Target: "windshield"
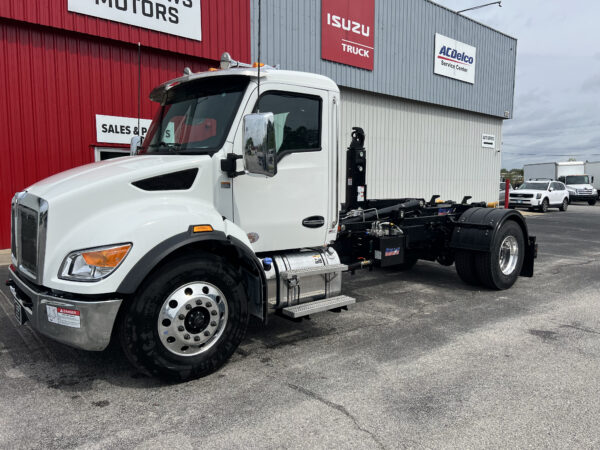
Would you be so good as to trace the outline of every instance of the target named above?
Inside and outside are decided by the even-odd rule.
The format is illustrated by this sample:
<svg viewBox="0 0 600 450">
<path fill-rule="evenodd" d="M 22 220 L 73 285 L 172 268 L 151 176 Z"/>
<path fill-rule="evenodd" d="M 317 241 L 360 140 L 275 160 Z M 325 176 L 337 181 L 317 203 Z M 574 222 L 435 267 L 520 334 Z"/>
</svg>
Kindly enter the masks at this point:
<svg viewBox="0 0 600 450">
<path fill-rule="evenodd" d="M 543 190 L 543 191 L 547 190 L 549 182 L 526 182 L 517 188 L 520 190 L 524 189 L 539 190 Z"/>
<path fill-rule="evenodd" d="M 226 138 L 249 81 L 248 77 L 240 76 L 226 76 L 224 77 L 213 77 L 192 81 L 174 87 L 168 91 L 166 100 L 159 110 L 149 129 L 140 153 L 213 154 L 221 148 Z"/>
<path fill-rule="evenodd" d="M 581 175 L 579 176 L 568 176 L 567 175 L 565 184 L 571 185 L 584 184 L 589 184 L 589 177 L 586 175 Z"/>
</svg>

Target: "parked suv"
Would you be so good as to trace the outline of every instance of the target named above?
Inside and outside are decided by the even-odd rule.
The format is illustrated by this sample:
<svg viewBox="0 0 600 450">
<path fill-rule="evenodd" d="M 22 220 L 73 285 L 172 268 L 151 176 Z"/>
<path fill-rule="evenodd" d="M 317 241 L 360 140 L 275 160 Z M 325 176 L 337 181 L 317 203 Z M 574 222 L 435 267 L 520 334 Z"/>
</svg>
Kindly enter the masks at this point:
<svg viewBox="0 0 600 450">
<path fill-rule="evenodd" d="M 549 207 L 557 207 L 562 211 L 566 211 L 569 203 L 569 193 L 566 187 L 562 182 L 550 180 L 530 180 L 525 182 L 514 191 L 510 192 L 509 197 L 509 207 L 527 207 L 530 209 L 536 209 L 546 213 Z"/>
</svg>

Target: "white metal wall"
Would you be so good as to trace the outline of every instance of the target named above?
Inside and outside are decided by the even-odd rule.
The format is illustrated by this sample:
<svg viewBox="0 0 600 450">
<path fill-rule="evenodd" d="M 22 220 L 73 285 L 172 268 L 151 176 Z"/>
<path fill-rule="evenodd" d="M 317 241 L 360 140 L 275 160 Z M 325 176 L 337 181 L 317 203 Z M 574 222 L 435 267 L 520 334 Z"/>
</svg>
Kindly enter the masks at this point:
<svg viewBox="0 0 600 450">
<path fill-rule="evenodd" d="M 490 116 L 341 87 L 341 141 L 344 148 L 349 145 L 351 128 L 358 125 L 365 130 L 367 155 L 367 198 L 380 199 L 407 197 L 419 197 L 428 198 L 435 193 L 445 200 L 460 201 L 464 195 L 471 195 L 474 201 L 497 201 L 501 158 L 500 152 L 502 119 Z M 496 148 L 481 148 L 482 134 L 495 134 Z"/>
</svg>

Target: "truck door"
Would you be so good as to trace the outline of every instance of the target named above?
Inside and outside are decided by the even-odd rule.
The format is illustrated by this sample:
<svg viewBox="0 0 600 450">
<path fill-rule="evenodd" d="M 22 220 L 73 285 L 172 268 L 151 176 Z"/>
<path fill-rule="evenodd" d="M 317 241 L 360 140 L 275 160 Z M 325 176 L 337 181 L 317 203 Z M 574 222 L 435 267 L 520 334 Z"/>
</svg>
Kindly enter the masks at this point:
<svg viewBox="0 0 600 450">
<path fill-rule="evenodd" d="M 275 117 L 275 129 L 278 164 L 277 174 L 273 177 L 251 174 L 242 175 L 233 179 L 233 210 L 234 222 L 248 234 L 255 250 L 259 252 L 321 246 L 327 241 L 327 225 L 331 220 L 328 190 L 331 186 L 329 176 L 330 131 L 328 118 L 328 91 L 270 83 L 262 83 L 259 104 L 256 106 L 256 91 L 246 107 L 246 114 L 253 112 L 272 112 Z M 242 141 L 243 127 L 239 126 L 234 142 L 234 152 L 242 155 Z"/>
</svg>

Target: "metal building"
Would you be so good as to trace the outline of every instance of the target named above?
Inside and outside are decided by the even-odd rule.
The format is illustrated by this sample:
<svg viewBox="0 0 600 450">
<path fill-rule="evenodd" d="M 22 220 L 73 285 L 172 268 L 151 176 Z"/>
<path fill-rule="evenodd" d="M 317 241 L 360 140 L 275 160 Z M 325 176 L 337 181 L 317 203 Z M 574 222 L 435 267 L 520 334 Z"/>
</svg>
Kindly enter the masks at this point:
<svg viewBox="0 0 600 450">
<path fill-rule="evenodd" d="M 477 200 L 495 201 L 500 164 L 502 120 L 512 117 L 516 40 L 426 0 L 261 0 L 261 61 L 288 69 L 320 73 L 330 77 L 339 84 L 342 92 L 342 121 L 346 144 L 352 126 L 363 126 L 367 135 L 369 198 L 440 195 L 445 199 L 460 200 L 465 193 Z M 0 121 L 5 129 L 0 157 L 0 250 L 10 247 L 9 203 L 14 193 L 52 174 L 99 159 L 126 154 L 130 137 L 146 127 L 157 107 L 148 100 L 150 89 L 162 82 L 180 75 L 186 65 L 196 72 L 217 66 L 222 53 L 227 51 L 236 59 L 249 62 L 258 60 L 258 0 L 3 0 L 0 4 L 0 84 L 4 96 L 0 108 Z M 383 183 L 382 178 L 398 180 L 396 184 Z"/>
<path fill-rule="evenodd" d="M 349 134 L 352 126 L 361 126 L 366 131 L 368 156 L 367 181 L 370 198 L 388 198 L 408 196 L 428 197 L 434 194 L 459 202 L 466 193 L 476 200 L 497 201 L 501 158 L 501 133 L 503 120 L 512 117 L 517 40 L 427 0 L 363 0 L 356 2 L 341 0 L 262 0 L 261 23 L 261 60 L 270 64 L 280 64 L 281 68 L 319 73 L 331 77 L 341 88 L 341 105 L 343 130 L 347 130 L 346 142 L 350 142 Z M 333 15 L 364 24 L 368 19 L 368 8 L 374 8 L 373 45 L 363 44 L 365 48 L 371 46 L 372 70 L 323 59 L 325 39 L 356 43 L 362 36 L 348 32 L 345 37 L 327 35 L 324 30 L 331 24 Z M 438 63 L 440 49 L 436 44 L 436 34 L 459 42 L 453 47 L 473 47 L 475 54 L 471 82 L 435 73 L 434 59 Z M 252 59 L 257 60 L 258 0 L 252 0 Z M 396 177 L 398 181 L 393 187 L 381 181 Z M 365 9 L 357 12 L 359 3 Z"/>
</svg>

